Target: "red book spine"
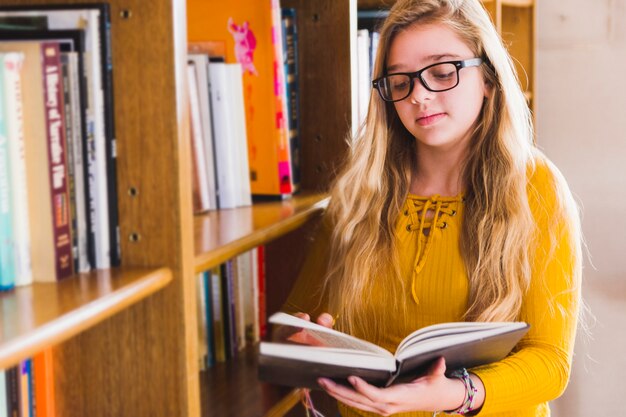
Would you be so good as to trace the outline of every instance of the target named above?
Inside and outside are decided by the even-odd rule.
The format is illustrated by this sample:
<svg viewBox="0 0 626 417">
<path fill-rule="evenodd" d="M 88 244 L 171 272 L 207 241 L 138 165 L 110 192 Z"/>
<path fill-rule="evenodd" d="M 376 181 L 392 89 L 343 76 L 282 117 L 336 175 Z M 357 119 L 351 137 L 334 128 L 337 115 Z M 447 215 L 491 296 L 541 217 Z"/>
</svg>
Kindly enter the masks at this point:
<svg viewBox="0 0 626 417">
<path fill-rule="evenodd" d="M 258 306 L 260 337 L 263 339 L 267 334 L 267 324 L 266 301 L 265 269 L 265 246 L 258 246 L 257 250 L 258 286 L 258 295 L 259 299 Z"/>
<path fill-rule="evenodd" d="M 42 47 L 42 55 L 45 103 L 45 111 L 48 139 L 49 173 L 52 203 L 53 229 L 55 251 L 56 276 L 58 280 L 73 275 L 73 266 L 72 243 L 70 227 L 70 207 L 66 150 L 63 95 L 62 86 L 62 72 L 60 58 L 60 52 L 58 44 L 53 42 L 43 42 Z"/>
</svg>

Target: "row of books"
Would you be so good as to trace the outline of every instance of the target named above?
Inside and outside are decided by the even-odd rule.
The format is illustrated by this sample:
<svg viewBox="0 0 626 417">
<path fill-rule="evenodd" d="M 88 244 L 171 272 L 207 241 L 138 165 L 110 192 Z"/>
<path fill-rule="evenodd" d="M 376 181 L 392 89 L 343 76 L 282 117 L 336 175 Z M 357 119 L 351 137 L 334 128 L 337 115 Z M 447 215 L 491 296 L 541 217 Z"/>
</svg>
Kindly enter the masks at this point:
<svg viewBox="0 0 626 417">
<path fill-rule="evenodd" d="M 236 257 L 219 266 L 197 275 L 198 314 L 199 360 L 201 370 L 211 367 L 217 362 L 223 362 L 235 357 L 248 346 L 257 344 L 266 331 L 265 290 L 264 247 L 260 246 Z"/>
<path fill-rule="evenodd" d="M 0 417 L 12 417 L 16 416 L 25 417 L 55 417 L 55 405 L 52 350 L 48 349 L 38 354 L 33 358 L 25 360 L 15 366 L 5 370 L 0 370 Z"/>
<path fill-rule="evenodd" d="M 5 290 L 17 285 L 27 285 L 34 281 L 53 281 L 95 268 L 107 268 L 120 265 L 119 231 L 116 176 L 116 151 L 114 131 L 109 8 L 107 4 L 81 4 L 73 5 L 0 6 L 0 204 L 0 288 Z"/>
<path fill-rule="evenodd" d="M 195 212 L 251 205 L 251 195 L 260 196 L 287 197 L 299 188 L 300 152 L 298 128 L 297 47 L 296 18 L 295 9 L 281 9 L 278 0 L 251 1 L 247 0 L 236 0 L 215 10 L 197 0 L 189 0 L 188 5 L 189 47 L 188 72 L 190 105 L 192 162 Z"/>
</svg>

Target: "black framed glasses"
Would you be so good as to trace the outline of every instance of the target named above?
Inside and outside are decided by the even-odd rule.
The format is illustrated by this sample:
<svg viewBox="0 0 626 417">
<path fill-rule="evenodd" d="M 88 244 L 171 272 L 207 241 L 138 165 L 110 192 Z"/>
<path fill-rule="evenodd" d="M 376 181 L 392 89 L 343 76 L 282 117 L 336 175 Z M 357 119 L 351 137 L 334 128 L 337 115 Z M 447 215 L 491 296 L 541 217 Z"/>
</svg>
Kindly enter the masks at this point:
<svg viewBox="0 0 626 417">
<path fill-rule="evenodd" d="M 414 86 L 414 80 L 417 78 L 426 89 L 432 92 L 441 92 L 453 89 L 459 84 L 459 72 L 462 68 L 478 66 L 484 61 L 480 58 L 471 58 L 471 59 L 441 62 L 433 64 L 414 72 L 402 73 L 392 73 L 373 80 L 372 85 L 378 92 L 383 100 L 389 102 L 394 102 L 403 100 L 409 96 L 413 90 Z"/>
</svg>

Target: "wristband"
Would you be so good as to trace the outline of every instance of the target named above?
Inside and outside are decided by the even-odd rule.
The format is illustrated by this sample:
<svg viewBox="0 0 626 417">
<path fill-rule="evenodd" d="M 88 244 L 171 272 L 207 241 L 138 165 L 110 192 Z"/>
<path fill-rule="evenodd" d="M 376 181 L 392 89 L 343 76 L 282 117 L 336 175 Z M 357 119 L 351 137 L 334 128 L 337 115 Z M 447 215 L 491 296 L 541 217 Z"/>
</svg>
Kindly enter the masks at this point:
<svg viewBox="0 0 626 417">
<path fill-rule="evenodd" d="M 461 368 L 461 369 L 453 371 L 450 375 L 451 378 L 455 378 L 459 379 L 463 382 L 465 389 L 465 397 L 463 402 L 460 407 L 454 410 L 444 411 L 447 415 L 453 414 L 464 415 L 469 413 L 474 410 L 474 399 L 477 392 L 477 389 L 465 368 Z M 433 417 L 437 415 L 440 412 L 434 412 Z"/>
</svg>

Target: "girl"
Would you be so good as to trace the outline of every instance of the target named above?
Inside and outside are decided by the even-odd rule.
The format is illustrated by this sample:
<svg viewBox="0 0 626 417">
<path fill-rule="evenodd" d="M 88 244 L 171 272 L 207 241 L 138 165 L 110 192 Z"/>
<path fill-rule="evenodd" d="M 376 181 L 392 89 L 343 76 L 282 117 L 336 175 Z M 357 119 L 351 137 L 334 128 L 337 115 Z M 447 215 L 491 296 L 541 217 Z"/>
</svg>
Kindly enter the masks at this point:
<svg viewBox="0 0 626 417">
<path fill-rule="evenodd" d="M 361 337 L 391 350 L 410 332 L 433 323 L 459 321 L 526 321 L 531 329 L 506 360 L 450 374 L 441 358 L 427 374 L 407 383 L 379 389 L 353 376 L 350 389 L 321 377 L 319 385 L 340 402 L 340 412 L 343 417 L 396 414 L 421 417 L 437 411 L 507 417 L 550 416 L 548 402 L 564 392 L 569 376 L 580 301 L 581 255 L 579 218 L 570 191 L 558 171 L 534 145 L 530 114 L 511 61 L 479 0 L 399 0 L 390 11 L 381 31 L 369 111 L 364 127 L 353 143 L 348 160 L 331 191 L 331 201 L 316 242 L 285 308 L 318 318 L 317 322 Z"/>
</svg>

